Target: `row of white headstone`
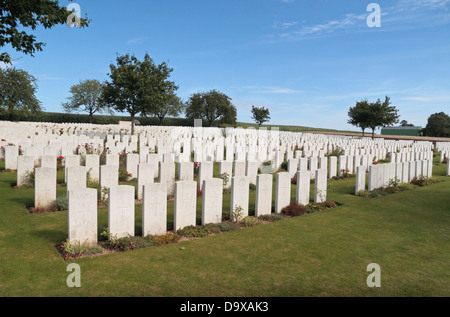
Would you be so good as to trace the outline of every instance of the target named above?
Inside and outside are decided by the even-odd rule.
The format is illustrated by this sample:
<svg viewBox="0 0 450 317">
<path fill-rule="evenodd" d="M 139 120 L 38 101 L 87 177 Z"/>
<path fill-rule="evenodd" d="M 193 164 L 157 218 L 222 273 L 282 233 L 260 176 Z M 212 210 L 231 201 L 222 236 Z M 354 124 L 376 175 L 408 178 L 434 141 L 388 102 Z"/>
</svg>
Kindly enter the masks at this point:
<svg viewBox="0 0 450 317">
<path fill-rule="evenodd" d="M 88 172 L 90 180 L 99 181 L 101 188 L 118 185 L 119 156 L 110 154 L 106 159 L 106 165 L 100 166 L 98 154 L 85 155 L 85 166 L 80 166 L 80 155 L 72 155 L 65 157 L 65 179 L 68 190 L 77 186 L 86 184 Z M 173 161 L 165 155 L 162 163 L 155 154 L 148 154 L 146 163 L 139 163 L 138 154 L 127 154 L 126 159 L 128 173 L 137 179 L 138 186 L 137 193 L 137 199 L 142 199 L 142 185 L 153 182 L 156 177 L 159 181 L 167 184 L 168 195 L 173 195 L 175 176 L 175 166 Z M 315 179 L 315 171 L 319 169 L 328 169 L 328 177 L 331 178 L 344 172 L 353 174 L 358 166 L 363 166 L 364 173 L 368 171 L 371 166 L 371 156 L 365 155 L 361 156 L 349 156 L 331 157 L 288 159 L 288 173 L 292 178 L 298 171 L 309 170 L 311 179 Z M 226 173 L 228 177 L 235 176 L 246 176 L 250 183 L 256 184 L 259 163 L 246 161 L 242 162 L 236 161 L 232 162 L 222 161 L 219 165 L 219 174 Z M 27 156 L 19 156 L 17 160 L 17 185 L 20 186 L 27 182 L 27 174 L 34 170 L 33 157 Z M 178 166 L 178 180 L 194 180 L 194 162 L 180 162 Z M 201 190 L 203 181 L 213 177 L 213 162 L 205 161 L 199 163 L 199 185 Z M 42 167 L 56 168 L 56 156 L 43 156 L 40 161 Z M 46 195 L 36 194 L 36 206 L 44 206 L 50 203 Z M 418 158 L 425 158 L 425 163 L 432 162 L 432 152 L 421 152 Z M 402 163 L 395 159 L 399 155 L 391 154 L 391 163 Z M 405 172 L 403 177 L 398 177 L 401 181 L 406 182 L 410 181 Z M 40 175 L 36 175 L 35 183 L 45 182 Z M 431 166 L 426 172 L 419 175 L 431 176 Z M 75 175 L 70 178 L 66 175 Z M 39 197 L 45 197 L 42 201 Z M 337 162 L 339 162 L 337 170 Z"/>
<path fill-rule="evenodd" d="M 68 189 L 68 238 L 71 243 L 82 243 L 86 245 L 95 245 L 97 241 L 98 226 L 97 221 L 97 189 L 82 187 Z M 118 238 L 135 235 L 135 187 L 127 184 L 108 187 L 108 229 L 112 237 Z M 143 185 L 142 216 L 142 236 L 151 235 L 167 234 L 167 187 L 165 183 L 151 183 Z M 175 181 L 174 198 L 174 231 L 197 224 L 197 182 L 191 180 Z M 201 224 L 222 223 L 223 211 L 223 179 L 217 178 L 203 180 Z M 273 174 L 257 174 L 255 201 L 255 216 L 259 216 L 272 213 L 273 181 Z M 239 217 L 245 217 L 249 215 L 249 180 L 246 176 L 231 177 L 230 216 L 237 207 L 243 208 Z M 280 172 L 276 174 L 275 189 L 275 212 L 280 213 L 284 207 L 291 203 L 291 178 L 289 172 Z M 304 205 L 310 202 L 310 171 L 298 171 L 297 183 L 296 202 Z M 316 170 L 314 200 L 317 204 L 326 200 L 327 182 L 327 173 L 325 169 Z M 48 170 L 48 168 L 38 168 L 37 170 Z"/>
</svg>

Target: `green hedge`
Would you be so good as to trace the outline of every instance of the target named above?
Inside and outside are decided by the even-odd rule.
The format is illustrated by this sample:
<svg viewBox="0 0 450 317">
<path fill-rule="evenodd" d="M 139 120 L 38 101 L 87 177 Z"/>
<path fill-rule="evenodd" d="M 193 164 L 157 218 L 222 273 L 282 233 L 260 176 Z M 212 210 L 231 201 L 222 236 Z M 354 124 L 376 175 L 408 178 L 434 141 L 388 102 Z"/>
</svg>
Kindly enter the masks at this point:
<svg viewBox="0 0 450 317">
<path fill-rule="evenodd" d="M 59 113 L 53 112 L 42 112 L 38 113 L 25 115 L 19 114 L 13 115 L 12 120 L 16 121 L 43 122 L 62 123 L 89 123 L 89 115 L 85 114 Z M 92 124 L 117 124 L 121 121 L 130 121 L 130 116 L 105 115 L 93 115 Z M 164 126 L 193 126 L 194 122 L 192 119 L 180 118 L 166 118 L 162 121 Z M 140 123 L 140 125 L 159 125 L 159 118 L 155 117 L 135 117 Z M 9 114 L 0 114 L 0 120 L 10 121 Z"/>
</svg>

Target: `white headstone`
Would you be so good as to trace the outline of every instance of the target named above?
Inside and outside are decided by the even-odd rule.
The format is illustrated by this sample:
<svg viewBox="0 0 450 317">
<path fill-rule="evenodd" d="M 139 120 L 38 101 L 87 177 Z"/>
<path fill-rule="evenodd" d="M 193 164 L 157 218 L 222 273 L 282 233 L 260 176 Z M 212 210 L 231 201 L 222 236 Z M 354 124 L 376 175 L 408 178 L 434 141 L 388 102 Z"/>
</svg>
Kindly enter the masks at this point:
<svg viewBox="0 0 450 317">
<path fill-rule="evenodd" d="M 41 208 L 45 209 L 53 205 L 53 204 L 56 199 L 56 185 L 57 179 L 56 168 L 49 168 L 41 167 L 35 169 L 35 208 Z"/>
<path fill-rule="evenodd" d="M 202 225 L 210 223 L 220 223 L 222 220 L 223 191 L 223 180 L 219 178 L 211 178 L 203 181 L 202 204 Z"/>
<path fill-rule="evenodd" d="M 302 170 L 298 172 L 297 173 L 297 180 L 296 199 L 296 203 L 302 205 L 307 205 L 309 204 L 310 194 L 310 179 L 311 181 L 310 171 L 306 170 Z"/>
<path fill-rule="evenodd" d="M 356 169 L 356 178 L 355 191 L 355 195 L 358 195 L 359 192 L 365 190 L 366 174 L 366 168 L 363 166 L 357 166 Z"/>
<path fill-rule="evenodd" d="M 88 247 L 95 246 L 97 243 L 97 235 L 98 231 L 97 224 L 97 190 L 93 188 L 79 188 L 77 189 L 68 191 L 68 238 L 70 243 L 74 244 L 76 243 L 83 244 Z"/>
<path fill-rule="evenodd" d="M 34 157 L 32 156 L 18 156 L 17 161 L 17 186 L 21 186 L 29 183 L 28 175 L 33 172 L 34 168 Z"/>
<path fill-rule="evenodd" d="M 242 212 L 244 217 L 248 216 L 249 202 L 249 182 L 246 176 L 236 176 L 231 178 L 231 194 L 230 213 L 233 213 L 236 207 L 240 207 L 244 210 Z"/>
<path fill-rule="evenodd" d="M 174 206 L 174 229 L 175 231 L 183 228 L 187 226 L 196 226 L 196 201 L 197 183 L 194 181 L 179 181 L 175 183 Z"/>
<path fill-rule="evenodd" d="M 135 191 L 135 187 L 128 185 L 118 185 L 120 186 L 109 187 L 108 192 L 108 226 L 110 234 L 114 237 L 120 238 L 128 236 L 134 236 L 135 228 L 135 207 L 134 203 Z"/>
<path fill-rule="evenodd" d="M 142 200 L 143 192 L 143 186 L 147 184 L 154 183 L 154 173 L 152 164 L 144 163 L 140 163 L 139 165 L 138 163 L 137 174 L 137 198 L 138 200 Z"/>
<path fill-rule="evenodd" d="M 290 204 L 291 188 L 291 177 L 289 172 L 280 172 L 276 174 L 275 202 L 275 213 L 280 213 L 282 209 Z"/>
<path fill-rule="evenodd" d="M 327 170 L 325 169 L 317 169 L 316 172 L 315 182 L 314 201 L 316 203 L 321 203 L 327 200 Z"/>
<path fill-rule="evenodd" d="M 255 216 L 258 217 L 262 215 L 270 215 L 272 210 L 272 196 L 273 178 L 273 174 L 257 174 L 256 188 L 255 209 Z"/>
<path fill-rule="evenodd" d="M 167 188 L 165 184 L 157 183 L 148 183 L 143 186 L 142 220 L 142 230 L 143 236 L 150 235 L 161 235 L 166 233 L 167 229 Z"/>
</svg>

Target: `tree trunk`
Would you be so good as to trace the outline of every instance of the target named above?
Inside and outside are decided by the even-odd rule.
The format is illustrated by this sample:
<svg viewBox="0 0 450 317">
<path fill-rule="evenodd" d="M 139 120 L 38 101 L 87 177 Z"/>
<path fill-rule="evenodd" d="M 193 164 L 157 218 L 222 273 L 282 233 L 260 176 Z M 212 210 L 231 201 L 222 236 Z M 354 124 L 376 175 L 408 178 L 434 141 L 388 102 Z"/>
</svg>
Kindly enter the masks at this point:
<svg viewBox="0 0 450 317">
<path fill-rule="evenodd" d="M 93 114 L 91 111 L 89 114 L 89 123 L 92 124 L 92 120 Z"/>
<path fill-rule="evenodd" d="M 363 132 L 362 137 L 366 136 L 365 135 L 365 129 L 362 129 L 362 134 Z"/>
<path fill-rule="evenodd" d="M 372 132 L 372 140 L 374 140 L 374 133 L 375 129 L 373 127 Z"/>
<path fill-rule="evenodd" d="M 135 122 L 134 121 L 135 116 L 133 113 L 131 116 L 131 135 L 134 135 Z"/>
<path fill-rule="evenodd" d="M 160 126 L 162 126 L 162 124 L 164 117 L 159 117 L 160 122 L 159 123 Z"/>
</svg>

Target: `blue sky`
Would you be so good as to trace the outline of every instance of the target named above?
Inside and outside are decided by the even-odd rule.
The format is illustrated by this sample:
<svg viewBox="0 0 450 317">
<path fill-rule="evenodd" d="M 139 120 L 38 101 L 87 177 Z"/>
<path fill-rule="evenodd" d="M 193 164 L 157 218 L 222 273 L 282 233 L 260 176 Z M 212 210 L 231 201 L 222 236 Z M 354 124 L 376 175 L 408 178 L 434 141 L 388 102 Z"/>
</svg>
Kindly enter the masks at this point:
<svg viewBox="0 0 450 317">
<path fill-rule="evenodd" d="M 40 28 L 33 32 L 39 40 L 46 43 L 43 52 L 38 52 L 32 57 L 6 49 L 15 61 L 13 66 L 26 70 L 38 79 L 38 97 L 46 111 L 63 112 L 61 105 L 69 95 L 69 87 L 84 79 L 108 80 L 109 64 L 115 63 L 116 54 L 132 53 L 141 59 L 147 51 L 157 64 L 166 61 L 174 70 L 171 77 L 179 86 L 178 95 L 185 100 L 193 93 L 216 89 L 230 96 L 237 108 L 238 121 L 251 122 L 251 105 L 268 107 L 271 114 L 270 124 L 293 125 L 350 130 L 358 129 L 347 124 L 347 110 L 358 101 L 366 98 L 370 101 L 389 96 L 402 118 L 416 125 L 426 126 L 427 117 L 436 112 L 450 113 L 450 0 L 399 0 L 395 1 L 329 0 L 133 0 L 127 1 L 77 0 L 83 17 L 85 13 L 92 21 L 89 27 L 83 29 L 58 26 L 48 30 Z M 381 26 L 370 28 L 367 24 L 367 6 L 373 2 L 379 4 L 381 11 Z M 64 6 L 70 1 L 59 1 Z"/>
</svg>

